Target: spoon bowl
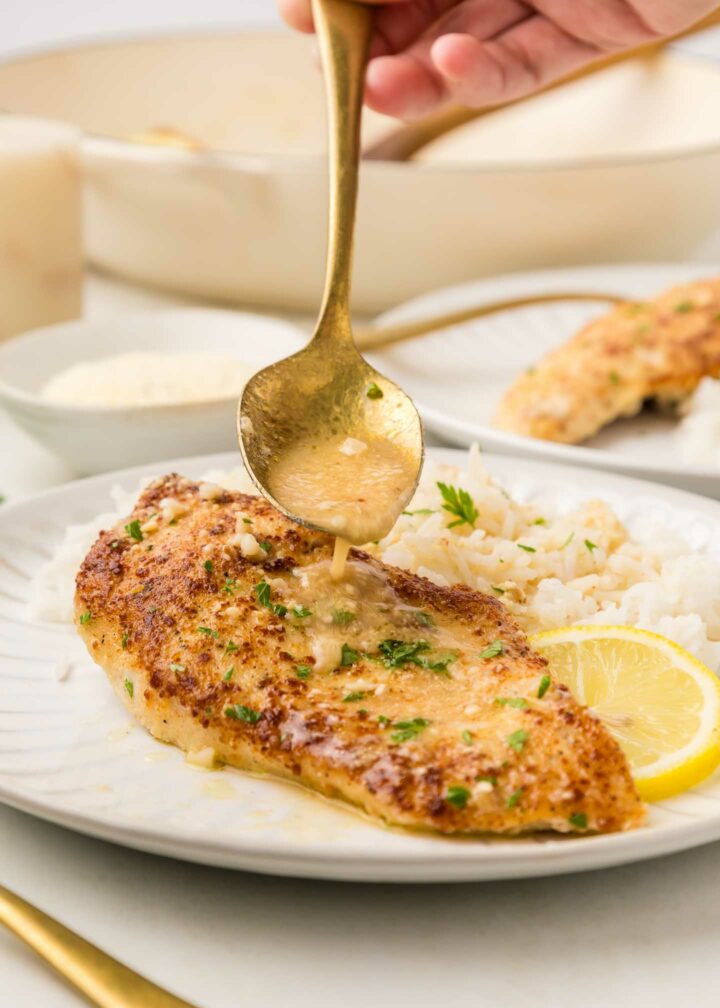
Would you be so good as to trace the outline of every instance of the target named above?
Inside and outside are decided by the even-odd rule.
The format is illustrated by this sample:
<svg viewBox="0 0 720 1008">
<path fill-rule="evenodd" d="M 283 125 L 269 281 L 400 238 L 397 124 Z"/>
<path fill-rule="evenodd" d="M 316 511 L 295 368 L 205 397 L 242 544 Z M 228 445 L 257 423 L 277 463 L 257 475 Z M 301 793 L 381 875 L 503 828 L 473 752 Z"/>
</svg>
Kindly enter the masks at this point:
<svg viewBox="0 0 720 1008">
<path fill-rule="evenodd" d="M 304 525 L 340 535 L 357 545 L 383 537 L 413 496 L 420 474 L 424 453 L 422 427 L 418 413 L 410 398 L 396 385 L 365 362 L 350 341 L 330 347 L 320 331 L 306 349 L 256 374 L 245 387 L 239 409 L 240 440 L 247 468 L 256 484 L 281 512 Z M 307 459 L 304 485 L 288 478 L 287 466 Z M 344 502 L 357 512 L 354 529 L 337 519 Z"/>
<path fill-rule="evenodd" d="M 246 384 L 238 410 L 238 435 L 246 467 L 261 492 L 289 518 L 357 545 L 379 539 L 388 532 L 416 489 L 423 462 L 422 426 L 416 409 L 409 396 L 365 362 L 356 348 L 350 323 L 350 281 L 360 147 L 360 124 L 365 65 L 373 18 L 370 7 L 342 0 L 313 0 L 313 11 L 326 81 L 330 144 L 330 221 L 325 292 L 315 333 L 306 349 L 259 372 Z"/>
</svg>

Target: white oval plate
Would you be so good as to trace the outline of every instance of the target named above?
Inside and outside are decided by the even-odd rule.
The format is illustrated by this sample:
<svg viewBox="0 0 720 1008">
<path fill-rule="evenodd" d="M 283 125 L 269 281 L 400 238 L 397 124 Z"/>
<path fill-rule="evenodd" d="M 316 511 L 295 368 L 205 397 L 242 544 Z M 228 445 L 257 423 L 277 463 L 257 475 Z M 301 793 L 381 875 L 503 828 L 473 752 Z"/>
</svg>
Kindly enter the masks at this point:
<svg viewBox="0 0 720 1008">
<path fill-rule="evenodd" d="M 288 784 L 227 769 L 208 773 L 190 767 L 179 750 L 160 744 L 132 722 L 71 627 L 32 621 L 27 610 L 30 580 L 60 540 L 67 525 L 85 521 L 108 508 L 110 488 L 118 482 L 133 490 L 141 477 L 175 469 L 194 477 L 211 468 L 233 468 L 240 463 L 236 453 L 153 465 L 76 482 L 0 509 L 0 800 L 25 811 L 88 834 L 147 851 L 229 868 L 329 879 L 406 882 L 494 879 L 554 874 L 601 867 L 657 856 L 720 839 L 720 774 L 693 791 L 651 808 L 649 826 L 628 833 L 574 838 L 444 838 L 381 828 L 353 813 Z M 692 547 L 720 557 L 720 503 L 634 480 L 550 464 L 489 457 L 489 467 L 515 495 L 572 504 L 595 494 L 608 500 L 633 531 L 651 512 L 689 537 Z M 462 465 L 465 453 L 433 448 L 431 456 Z M 63 682 L 56 677 L 57 663 L 71 661 L 71 672 Z"/>
<path fill-rule="evenodd" d="M 590 319 L 609 310 L 607 302 L 589 303 L 567 302 L 548 305 L 536 305 L 488 316 L 377 351 L 372 357 L 373 364 L 398 383 L 414 398 L 428 428 L 457 445 L 469 445 L 478 440 L 485 450 L 587 466 L 645 478 L 716 497 L 720 496 L 720 468 L 683 465 L 673 442 L 676 420 L 647 412 L 634 418 L 613 424 L 579 447 L 548 442 L 494 429 L 490 422 L 501 396 L 510 383 L 550 349 L 564 342 Z M 674 284 L 695 278 L 720 275 L 720 266 L 714 264 L 694 265 L 635 264 L 631 265 L 573 268 L 514 274 L 440 290 L 404 304 L 381 317 L 378 322 L 403 322 L 508 298 L 554 291 L 600 292 L 641 299 L 653 296 Z"/>
</svg>

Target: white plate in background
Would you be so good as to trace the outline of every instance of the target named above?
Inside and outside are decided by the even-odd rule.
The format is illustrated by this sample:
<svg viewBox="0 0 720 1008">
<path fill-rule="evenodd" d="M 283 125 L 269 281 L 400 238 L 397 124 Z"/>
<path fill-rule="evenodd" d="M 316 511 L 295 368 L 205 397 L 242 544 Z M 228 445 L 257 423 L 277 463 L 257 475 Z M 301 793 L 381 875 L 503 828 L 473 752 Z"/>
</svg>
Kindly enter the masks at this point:
<svg viewBox="0 0 720 1008">
<path fill-rule="evenodd" d="M 626 833 L 588 837 L 451 838 L 386 829 L 292 785 L 227 769 L 207 773 L 190 767 L 179 750 L 159 743 L 133 722 L 112 691 L 102 670 L 93 664 L 72 627 L 33 621 L 27 607 L 31 579 L 59 542 L 68 524 L 82 522 L 108 509 L 110 488 L 117 483 L 133 490 L 141 477 L 173 470 L 197 477 L 210 468 L 234 468 L 240 461 L 235 453 L 153 465 L 72 483 L 0 510 L 0 800 L 44 819 L 130 847 L 202 863 L 275 874 L 363 881 L 422 882 L 496 879 L 565 873 L 641 860 L 720 839 L 720 774 L 692 791 L 652 807 L 648 826 Z M 646 520 L 649 508 L 671 528 L 689 537 L 692 546 L 720 558 L 720 502 L 626 478 L 539 462 L 490 456 L 487 466 L 515 495 L 561 501 L 566 508 L 589 496 L 604 496 L 632 531 Z M 466 455 L 453 450 L 431 449 L 430 457 L 462 465 Z M 69 676 L 60 682 L 57 677 L 58 662 L 69 663 Z"/>
<path fill-rule="evenodd" d="M 563 445 L 494 429 L 490 423 L 500 398 L 512 381 L 551 349 L 564 342 L 591 319 L 609 310 L 608 303 L 565 302 L 524 307 L 484 317 L 375 351 L 371 356 L 374 365 L 401 385 L 414 398 L 429 429 L 460 446 L 478 441 L 485 450 L 581 465 L 641 477 L 716 497 L 720 496 L 720 469 L 681 463 L 675 437 L 676 419 L 647 411 L 634 418 L 616 422 L 582 445 Z M 403 305 L 380 317 L 378 324 L 406 322 L 496 300 L 555 291 L 603 292 L 638 299 L 648 298 L 679 282 L 720 275 L 719 265 L 655 265 L 641 264 L 560 269 L 509 275 L 436 291 Z"/>
</svg>

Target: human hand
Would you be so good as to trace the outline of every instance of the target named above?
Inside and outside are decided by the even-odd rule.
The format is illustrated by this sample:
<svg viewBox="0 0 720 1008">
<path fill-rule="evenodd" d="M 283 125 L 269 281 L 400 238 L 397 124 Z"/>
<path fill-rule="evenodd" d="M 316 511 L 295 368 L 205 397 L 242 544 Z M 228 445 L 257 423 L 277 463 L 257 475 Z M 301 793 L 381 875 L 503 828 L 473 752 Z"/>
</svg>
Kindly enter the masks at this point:
<svg viewBox="0 0 720 1008">
<path fill-rule="evenodd" d="M 378 6 L 366 85 L 367 105 L 382 113 L 406 119 L 419 118 L 449 101 L 470 107 L 495 105 L 523 97 L 606 55 L 633 48 L 679 33 L 720 6 L 715 0 L 532 0 L 361 0 Z M 280 11 L 289 24 L 300 31 L 312 32 L 311 0 L 278 0 Z"/>
</svg>

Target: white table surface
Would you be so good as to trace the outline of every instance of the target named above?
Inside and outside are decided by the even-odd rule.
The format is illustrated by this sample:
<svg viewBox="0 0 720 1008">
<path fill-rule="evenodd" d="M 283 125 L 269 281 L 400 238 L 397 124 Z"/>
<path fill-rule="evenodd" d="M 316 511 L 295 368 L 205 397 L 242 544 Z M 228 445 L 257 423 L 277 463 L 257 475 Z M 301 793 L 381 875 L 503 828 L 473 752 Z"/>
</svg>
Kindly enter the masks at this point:
<svg viewBox="0 0 720 1008">
<path fill-rule="evenodd" d="M 0 881 L 142 972 L 204 1008 L 281 1008 L 335 1008 L 454 1006 L 585 1008 L 668 1008 L 717 1006 L 720 986 L 720 844 L 634 866 L 554 879 L 452 886 L 358 886 L 268 878 L 199 867 L 134 852 L 79 836 L 0 806 Z M 9 0 L 0 6 L 0 50 L 16 50 L 65 39 L 173 25 L 273 22 L 275 18 L 270 0 L 205 0 L 200 7 L 190 0 L 124 0 L 123 4 L 70 0 L 50 5 L 43 0 Z M 74 1008 L 82 1002 L 10 935 L 0 931 L 0 1008 Z M 63 467 L 0 418 L 0 489 L 12 496 L 63 480 Z M 88 305 L 92 314 L 164 300 L 105 282 L 92 283 Z M 692 45 L 698 51 L 720 58 L 720 32 Z"/>
</svg>

